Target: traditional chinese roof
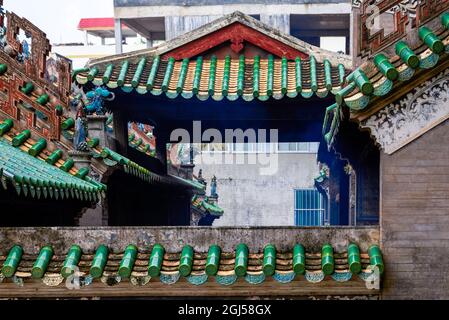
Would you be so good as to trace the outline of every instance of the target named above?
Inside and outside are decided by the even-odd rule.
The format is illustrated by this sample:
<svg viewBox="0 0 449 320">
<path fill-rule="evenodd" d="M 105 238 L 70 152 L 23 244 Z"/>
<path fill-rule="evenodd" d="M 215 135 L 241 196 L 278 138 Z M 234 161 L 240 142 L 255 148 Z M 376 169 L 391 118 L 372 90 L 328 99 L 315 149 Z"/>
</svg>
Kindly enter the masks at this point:
<svg viewBox="0 0 449 320">
<path fill-rule="evenodd" d="M 21 194 L 35 198 L 48 198 L 57 199 L 72 198 L 87 201 L 96 201 L 100 194 L 105 188 L 105 186 L 92 180 L 88 181 L 82 180 L 86 177 L 84 171 L 79 170 L 73 175 L 60 169 L 54 165 L 47 163 L 43 157 L 38 158 L 31 155 L 33 148 L 36 144 L 20 147 L 14 147 L 7 142 L 7 138 L 0 140 L 0 176 L 5 190 L 8 185 L 7 181 L 14 186 L 18 194 Z"/>
<path fill-rule="evenodd" d="M 206 186 L 198 182 L 193 180 L 185 179 L 181 177 L 174 175 L 168 175 L 174 179 L 192 187 L 200 191 L 204 191 L 206 187 Z"/>
<path fill-rule="evenodd" d="M 87 137 L 86 141 L 92 152 L 93 158 L 104 163 L 107 167 L 120 167 L 123 171 L 149 183 L 160 183 L 172 185 L 181 185 L 185 187 L 194 188 L 201 191 L 204 190 L 204 186 L 199 183 L 171 175 L 166 176 L 157 174 L 126 157 L 111 149 L 101 145 L 98 138 L 92 139 Z M 75 120 L 70 117 L 63 119 L 61 126 L 62 133 L 67 139 L 72 140 L 74 133 L 74 126 Z M 138 139 L 135 133 L 139 131 L 137 130 L 129 132 L 129 145 L 137 150 L 146 154 L 149 156 L 153 156 L 153 150 L 149 148 L 147 149 L 146 148 L 136 144 Z M 145 134 L 143 133 L 139 132 L 139 136 Z M 112 120 L 106 125 L 111 125 Z"/>
<path fill-rule="evenodd" d="M 136 227 L 115 227 L 79 228 L 0 228 L 0 297 L 28 297 L 101 296 L 254 296 L 281 295 L 378 294 L 380 289 L 370 290 L 366 281 L 381 280 L 380 276 L 384 270 L 382 254 L 378 246 L 379 229 L 366 227 L 352 228 L 253 228 Z"/>
<path fill-rule="evenodd" d="M 189 180 L 183 179 L 179 177 L 170 175 L 166 176 L 157 174 L 149 170 L 126 157 L 106 147 L 99 146 L 99 141 L 95 139 L 88 139 L 88 143 L 92 150 L 93 156 L 96 159 L 101 161 L 109 167 L 120 166 L 127 173 L 135 176 L 149 183 L 159 183 L 173 185 L 181 185 L 185 187 L 194 188 L 199 190 L 203 190 L 204 186 Z"/>
<path fill-rule="evenodd" d="M 165 93 L 167 97 L 174 98 L 181 96 L 188 99 L 194 96 L 201 100 L 205 100 L 211 97 L 215 100 L 220 100 L 225 97 L 229 100 L 235 100 L 240 97 L 248 101 L 255 99 L 266 100 L 271 97 L 279 100 L 285 96 L 292 98 L 299 96 L 309 98 L 315 95 L 319 97 L 325 97 L 330 93 L 335 93 L 339 91 L 347 72 L 342 64 L 333 65 L 327 60 L 320 64 L 313 56 L 307 59 L 302 59 L 298 56 L 295 60 L 268 58 L 263 60 L 259 56 L 248 58 L 232 59 L 228 56 L 224 59 L 218 59 L 214 57 L 210 59 L 197 58 L 193 60 L 185 59 L 176 61 L 173 57 L 166 61 L 158 57 L 143 57 L 138 61 L 126 60 L 122 62 L 109 64 L 105 66 L 94 66 L 77 72 L 75 77 L 78 84 L 85 84 L 91 82 L 95 85 L 105 85 L 112 89 L 121 88 L 126 92 L 136 91 L 141 94 L 150 93 L 154 95 Z"/>
<path fill-rule="evenodd" d="M 166 177 L 161 176 L 152 172 L 144 167 L 110 149 L 100 145 L 99 139 L 93 139 L 87 138 L 87 145 L 91 148 L 93 157 L 101 162 L 110 167 L 120 166 L 125 172 L 148 182 L 153 182 L 166 180 Z M 69 140 L 73 139 L 75 121 L 72 117 L 62 118 L 61 130 L 63 135 Z"/>
<path fill-rule="evenodd" d="M 98 182 L 88 176 L 89 169 L 76 169 L 72 158 L 67 156 L 66 147 L 61 145 L 61 149 L 49 150 L 49 146 L 55 147 L 55 145 L 42 138 L 37 141 L 31 137 L 31 133 L 26 130 L 19 133 L 14 130 L 12 120 L 7 119 L 0 123 L 0 131 L 2 140 L 11 144 L 16 143 L 18 150 L 23 151 L 24 155 L 28 157 L 33 157 L 27 154 L 33 152 L 35 158 L 43 162 L 53 166 L 63 173 L 66 172 L 70 175 L 84 180 L 96 187 L 95 191 L 101 192 L 106 190 L 106 185 Z M 89 139 L 88 137 L 87 142 L 92 151 L 93 157 L 98 160 L 103 162 L 106 166 L 111 167 L 119 166 L 125 172 L 150 183 L 160 183 L 172 185 L 181 185 L 186 187 L 199 189 L 201 187 L 190 181 L 171 176 L 164 176 L 154 173 L 142 166 L 108 148 L 100 146 L 98 139 Z M 73 135 L 73 127 L 65 124 L 74 122 L 73 118 L 66 118 L 63 122 L 62 129 L 68 138 Z M 39 170 L 30 172 L 31 177 L 38 179 Z M 16 161 L 12 158 L 7 158 L 11 165 Z M 200 190 L 204 190 L 202 185 Z M 24 136 L 19 139 L 17 137 Z"/>
<path fill-rule="evenodd" d="M 412 48 L 404 41 L 397 41 L 396 46 L 396 55 L 388 56 L 383 53 L 379 53 L 359 67 L 345 78 L 345 85 L 336 95 L 336 103 L 327 109 L 323 127 L 323 133 L 328 145 L 332 145 L 338 130 L 342 115 L 340 109 L 344 106 L 349 108 L 352 118 L 358 118 L 358 115 L 376 111 L 372 106 L 382 105 L 382 101 L 392 96 L 397 97 L 405 92 L 401 88 L 424 74 L 429 73 L 434 69 L 446 62 L 449 51 L 449 12 L 441 15 L 440 26 L 432 30 L 424 25 L 417 30 L 421 42 L 417 46 Z"/>
<path fill-rule="evenodd" d="M 156 96 L 164 93 L 170 98 L 181 96 L 188 99 L 196 95 L 201 101 L 211 97 L 218 101 L 225 97 L 230 100 L 235 100 L 241 97 L 247 101 L 255 99 L 266 100 L 271 97 L 279 100 L 285 96 L 292 98 L 299 96 L 309 98 L 315 95 L 325 97 L 330 93 L 335 93 L 340 90 L 344 79 L 351 67 L 350 57 L 333 53 L 310 45 L 300 40 L 275 30 L 253 18 L 239 12 L 235 12 L 152 49 L 108 57 L 104 59 L 93 60 L 86 68 L 74 71 L 74 77 L 79 84 L 93 83 L 95 85 L 105 85 L 112 89 L 121 88 L 126 92 L 136 91 L 141 94 L 151 93 Z M 246 41 L 273 53 L 265 57 L 256 56 L 233 58 L 229 55 L 221 58 L 204 56 L 207 50 L 228 41 L 232 42 L 236 32 L 240 32 L 238 41 Z M 276 44 L 265 46 L 270 40 Z M 267 41 L 258 41 L 267 36 Z"/>
<path fill-rule="evenodd" d="M 149 137 L 148 135 L 148 131 L 146 130 L 143 131 L 138 128 L 137 124 L 133 123 L 132 122 L 130 130 L 128 130 L 128 140 L 129 144 L 128 145 L 132 148 L 145 154 L 152 157 L 155 157 L 155 148 L 156 150 L 155 141 L 155 136 Z M 106 122 L 107 130 L 109 133 L 113 133 L 113 115 L 111 114 L 108 118 Z M 73 135 L 73 132 L 69 134 Z M 145 125 L 146 127 L 149 125 Z"/>
<path fill-rule="evenodd" d="M 210 201 L 208 197 L 197 195 L 195 195 L 192 200 L 192 206 L 202 212 L 207 212 L 214 216 L 220 217 L 224 214 L 224 210 L 221 208 L 216 204 Z"/>
</svg>

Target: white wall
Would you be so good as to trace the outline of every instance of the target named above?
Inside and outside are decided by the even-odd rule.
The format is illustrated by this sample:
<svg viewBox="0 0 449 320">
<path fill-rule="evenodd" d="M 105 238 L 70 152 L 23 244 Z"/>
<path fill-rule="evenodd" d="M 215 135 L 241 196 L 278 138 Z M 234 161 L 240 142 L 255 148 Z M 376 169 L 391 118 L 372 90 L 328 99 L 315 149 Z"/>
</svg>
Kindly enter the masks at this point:
<svg viewBox="0 0 449 320">
<path fill-rule="evenodd" d="M 52 46 L 52 52 L 57 53 L 68 58 L 72 60 L 74 69 L 81 68 L 85 66 L 89 59 L 101 58 L 106 56 L 115 55 L 115 45 L 96 45 L 86 46 L 83 45 L 79 46 Z M 123 49 L 125 53 L 146 48 L 146 44 L 131 44 L 127 45 L 123 45 Z"/>
<path fill-rule="evenodd" d="M 220 164 L 196 165 L 195 174 L 203 168 L 203 175 L 208 183 L 208 195 L 210 191 L 210 182 L 213 175 L 217 177 L 219 199 L 217 204 L 224 209 L 225 213 L 223 217 L 215 221 L 214 226 L 294 226 L 294 189 L 314 188 L 314 178 L 318 176 L 319 169 L 316 160 L 316 153 L 280 153 L 278 157 L 278 170 L 277 174 L 269 176 L 260 175 L 260 165 L 244 164 L 240 165 L 236 164 L 232 165 Z M 195 160 L 198 161 L 198 155 Z"/>
</svg>

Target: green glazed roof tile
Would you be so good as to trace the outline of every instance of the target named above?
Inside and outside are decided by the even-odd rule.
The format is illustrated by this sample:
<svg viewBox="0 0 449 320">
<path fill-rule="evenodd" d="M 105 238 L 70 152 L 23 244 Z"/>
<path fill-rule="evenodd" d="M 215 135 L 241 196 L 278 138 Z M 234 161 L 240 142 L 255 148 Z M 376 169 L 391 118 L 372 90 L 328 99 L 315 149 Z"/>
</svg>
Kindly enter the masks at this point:
<svg viewBox="0 0 449 320">
<path fill-rule="evenodd" d="M 444 44 L 449 42 L 449 36 L 446 31 L 448 27 L 449 19 L 449 13 L 447 12 L 442 14 L 440 20 L 441 24 L 437 30 L 432 30 L 427 27 L 421 27 L 413 32 L 418 33 L 421 43 L 415 48 L 410 48 L 406 42 L 402 40 L 398 41 L 395 46 L 396 56 L 389 57 L 382 53 L 377 54 L 367 62 L 346 77 L 342 77 L 342 70 L 340 73 L 340 82 L 345 85 L 336 93 L 336 103 L 340 106 L 347 106 L 351 112 L 355 113 L 369 109 L 369 104 L 374 97 L 379 97 L 388 96 L 398 86 L 403 82 L 411 80 L 418 72 L 415 71 L 432 69 L 438 65 L 441 60 L 446 60 L 449 50 L 449 46 L 444 47 Z M 332 131 L 324 131 L 323 133 L 330 148 L 338 131 L 339 121 L 339 115 L 335 114 L 331 118 L 327 112 L 324 122 L 323 127 Z"/>
<path fill-rule="evenodd" d="M 100 190 L 99 186 L 80 179 L 24 152 L 12 146 L 3 140 L 0 140 L 0 168 L 2 172 L 2 176 L 14 183 L 18 193 L 24 192 L 38 188 L 38 193 L 27 194 L 33 196 L 40 196 L 41 189 L 46 189 L 42 194 L 43 196 L 54 194 L 55 198 L 63 195 L 62 191 L 58 194 L 53 192 L 49 186 L 64 191 L 68 189 L 84 190 L 88 190 L 88 197 L 93 193 L 98 193 Z"/>
<path fill-rule="evenodd" d="M 350 242 L 346 248 L 338 251 L 330 244 L 324 244 L 319 248 L 308 248 L 299 243 L 282 251 L 273 244 L 267 244 L 264 249 L 255 251 L 243 242 L 234 248 L 226 251 L 216 244 L 210 243 L 208 251 L 196 251 L 194 245 L 185 244 L 181 252 L 167 253 L 163 245 L 154 243 L 149 247 L 141 247 L 131 244 L 119 251 L 113 250 L 102 243 L 97 243 L 96 250 L 86 250 L 74 243 L 65 251 L 54 250 L 65 239 L 56 239 L 57 243 L 42 244 L 35 252 L 26 252 L 24 244 L 18 243 L 5 251 L 5 259 L 1 272 L 8 277 L 23 277 L 23 281 L 41 281 L 49 286 L 55 285 L 44 280 L 46 276 L 61 274 L 64 279 L 70 276 L 78 266 L 80 272 L 94 275 L 92 281 L 112 285 L 103 279 L 116 279 L 111 283 L 128 282 L 136 286 L 150 286 L 148 275 L 166 285 L 177 283 L 184 276 L 185 281 L 193 286 L 204 285 L 212 281 L 232 289 L 232 285 L 240 278 L 249 285 L 259 285 L 266 281 L 274 281 L 279 283 L 295 285 L 294 280 L 304 281 L 319 286 L 321 282 L 336 283 L 340 286 L 351 285 L 355 282 L 366 281 L 375 269 L 379 270 L 381 277 L 385 270 L 383 255 L 379 246 L 375 244 L 368 248 L 368 252 L 362 251 L 356 243 Z M 149 254 L 143 255 L 137 253 L 147 252 L 150 248 Z M 66 287 L 62 284 L 59 290 Z M 30 279 L 33 273 L 35 279 Z"/>
<path fill-rule="evenodd" d="M 142 95 L 148 92 L 154 95 L 164 94 L 171 99 L 180 96 L 189 99 L 194 95 L 201 100 L 205 100 L 211 97 L 218 102 L 225 97 L 231 102 L 241 97 L 248 102 L 256 98 L 266 100 L 272 97 L 278 99 L 285 97 L 295 97 L 302 91 L 304 83 L 312 92 L 303 94 L 302 98 L 309 98 L 315 95 L 322 98 L 341 89 L 342 81 L 337 81 L 350 72 L 341 65 L 333 65 L 327 60 L 318 63 L 314 56 L 303 60 L 298 57 L 295 61 L 284 58 L 275 58 L 271 55 L 267 58 L 253 57 L 246 57 L 242 55 L 237 59 L 227 56 L 221 60 L 214 56 L 207 60 L 202 57 L 190 60 L 186 59 L 177 61 L 172 58 L 163 61 L 160 57 L 142 57 L 138 60 L 129 60 L 110 62 L 104 65 L 95 65 L 87 70 L 79 70 L 75 75 L 76 80 L 79 84 L 96 83 L 103 83 L 111 89 L 122 88 L 124 92 L 131 92 L 135 90 Z M 326 81 L 317 81 L 324 76 Z M 294 87 L 289 85 L 295 83 Z"/>
</svg>

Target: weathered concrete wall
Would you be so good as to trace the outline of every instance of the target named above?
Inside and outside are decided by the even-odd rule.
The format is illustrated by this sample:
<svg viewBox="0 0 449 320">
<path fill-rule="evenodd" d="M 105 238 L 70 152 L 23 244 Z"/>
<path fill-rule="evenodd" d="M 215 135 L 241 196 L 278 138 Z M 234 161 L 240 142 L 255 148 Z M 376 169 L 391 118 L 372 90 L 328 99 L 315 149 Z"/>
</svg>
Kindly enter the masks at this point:
<svg viewBox="0 0 449 320">
<path fill-rule="evenodd" d="M 329 228 L 216 228 L 168 227 L 101 227 L 79 228 L 0 228 L 0 255 L 5 255 L 14 244 L 20 244 L 26 253 L 37 254 L 43 245 L 51 244 L 57 254 L 65 254 L 74 243 L 79 244 L 85 253 L 94 252 L 99 244 L 105 244 L 114 252 L 123 252 L 124 248 L 131 243 L 143 248 L 152 246 L 156 243 L 162 244 L 168 252 L 180 252 L 186 244 L 192 245 L 196 252 L 207 252 L 211 244 L 217 244 L 226 252 L 233 252 L 236 246 L 242 242 L 247 244 L 251 252 L 262 252 L 265 245 L 269 243 L 275 244 L 279 251 L 291 250 L 296 243 L 302 243 L 309 251 L 320 252 L 322 244 L 332 243 L 336 252 L 343 252 L 347 250 L 347 245 L 351 242 L 358 243 L 364 253 L 371 244 L 379 243 L 379 228 L 360 227 L 356 228 L 347 227 Z"/>
<path fill-rule="evenodd" d="M 196 29 L 208 23 L 221 17 L 223 15 L 209 15 L 205 16 L 165 16 L 165 26 L 166 40 L 170 40 L 184 34 L 188 32 Z M 274 15 L 270 14 L 261 14 L 260 19 L 262 22 L 287 34 L 291 33 L 290 32 L 290 14 L 278 14 Z"/>
<path fill-rule="evenodd" d="M 381 154 L 381 243 L 385 262 L 384 289 L 382 294 L 384 299 L 449 299 L 449 146 L 448 142 L 449 132 L 449 120 L 446 121 L 390 156 Z"/>
<path fill-rule="evenodd" d="M 104 209 L 101 203 L 98 203 L 96 207 L 92 209 L 92 208 L 87 209 L 83 212 L 79 218 L 78 223 L 79 226 L 100 226 L 107 225 L 107 221 L 104 213 Z"/>
<path fill-rule="evenodd" d="M 267 165 L 249 164 L 247 160 L 244 164 L 198 164 L 195 169 L 196 174 L 199 169 L 203 169 L 203 175 L 208 182 L 209 189 L 212 175 L 217 177 L 219 200 L 218 204 L 225 210 L 224 216 L 214 222 L 214 226 L 294 226 L 294 189 L 301 189 L 314 188 L 314 178 L 319 175 L 319 169 L 316 160 L 316 154 L 287 153 L 278 155 L 278 171 L 273 175 L 261 175 L 259 171 Z M 234 153 L 232 163 L 237 163 L 236 158 L 240 155 Z"/>
<path fill-rule="evenodd" d="M 290 15 L 288 14 L 261 14 L 260 17 L 260 21 L 284 33 L 289 34 L 290 34 Z"/>
<path fill-rule="evenodd" d="M 215 5 L 219 5 L 223 4 L 223 0 L 114 0 L 114 7 L 125 6 L 158 6 L 165 5 L 192 6 Z M 301 4 L 324 3 L 340 3 L 349 2 L 349 0 L 277 0 L 276 3 L 279 4 Z M 275 1 L 259 0 L 227 0 L 226 3 L 229 4 L 266 4 Z"/>
<path fill-rule="evenodd" d="M 222 16 L 216 15 L 210 15 L 206 16 L 169 16 L 165 17 L 165 26 L 166 40 L 170 40 L 188 32 L 196 29 L 208 23 L 221 17 Z"/>
<path fill-rule="evenodd" d="M 179 16 L 196 16 L 219 15 L 225 15 L 237 11 L 252 15 L 259 14 L 264 14 L 271 15 L 275 13 L 292 14 L 339 14 L 344 13 L 349 14 L 351 11 L 351 4 L 349 0 L 310 0 L 299 1 L 293 4 L 276 1 L 275 3 L 268 1 L 251 1 L 225 2 L 216 0 L 212 1 L 193 1 L 187 5 L 169 1 L 160 0 L 151 4 L 146 0 L 140 1 L 124 0 L 124 2 L 119 4 L 117 2 L 114 8 L 114 16 L 117 18 L 135 18 L 156 17 Z"/>
</svg>

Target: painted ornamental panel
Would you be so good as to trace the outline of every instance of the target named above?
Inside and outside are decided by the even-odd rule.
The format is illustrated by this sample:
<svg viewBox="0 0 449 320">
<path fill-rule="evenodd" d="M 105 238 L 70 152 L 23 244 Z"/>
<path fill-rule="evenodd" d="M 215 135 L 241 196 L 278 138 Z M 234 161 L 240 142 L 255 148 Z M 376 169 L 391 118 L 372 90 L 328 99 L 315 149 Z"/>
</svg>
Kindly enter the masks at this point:
<svg viewBox="0 0 449 320">
<path fill-rule="evenodd" d="M 368 57 L 385 49 L 399 40 L 405 38 L 409 30 L 420 27 L 439 15 L 448 7 L 449 0 L 378 0 L 353 0 L 354 13 L 357 17 L 357 25 L 355 29 L 360 33 L 356 40 L 357 44 L 355 56 Z"/>
</svg>

